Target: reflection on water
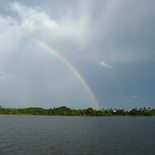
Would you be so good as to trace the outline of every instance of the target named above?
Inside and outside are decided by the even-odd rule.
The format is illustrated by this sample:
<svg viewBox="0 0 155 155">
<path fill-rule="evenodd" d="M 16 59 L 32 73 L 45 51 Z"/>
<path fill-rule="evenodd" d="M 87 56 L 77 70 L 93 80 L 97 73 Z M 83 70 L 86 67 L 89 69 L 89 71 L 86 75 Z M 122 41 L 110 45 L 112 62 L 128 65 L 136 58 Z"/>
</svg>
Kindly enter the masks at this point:
<svg viewBox="0 0 155 155">
<path fill-rule="evenodd" d="M 83 154 L 114 155 L 123 155 L 127 154 L 134 155 L 155 155 L 155 117 L 76 117 L 42 116 L 22 116 L 0 115 L 0 154 L 55 154 L 62 155 L 75 154 Z"/>
</svg>

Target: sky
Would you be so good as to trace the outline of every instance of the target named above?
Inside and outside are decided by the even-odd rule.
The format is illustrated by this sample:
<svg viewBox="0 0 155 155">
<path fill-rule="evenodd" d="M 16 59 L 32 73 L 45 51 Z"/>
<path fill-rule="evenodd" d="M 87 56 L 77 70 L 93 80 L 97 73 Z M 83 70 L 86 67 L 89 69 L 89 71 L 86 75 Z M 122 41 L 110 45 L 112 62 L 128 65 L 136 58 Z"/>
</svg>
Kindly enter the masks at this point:
<svg viewBox="0 0 155 155">
<path fill-rule="evenodd" d="M 3 107 L 20 108 L 27 107 L 37 107 L 50 108 L 62 106 L 66 106 L 71 108 L 80 109 L 91 107 L 95 109 L 107 109 L 111 108 L 128 109 L 148 107 L 155 108 L 155 72 L 154 68 L 155 64 L 155 0 L 149 0 L 92 0 L 35 0 L 31 1 L 23 0 L 0 0 L 0 105 Z"/>
</svg>

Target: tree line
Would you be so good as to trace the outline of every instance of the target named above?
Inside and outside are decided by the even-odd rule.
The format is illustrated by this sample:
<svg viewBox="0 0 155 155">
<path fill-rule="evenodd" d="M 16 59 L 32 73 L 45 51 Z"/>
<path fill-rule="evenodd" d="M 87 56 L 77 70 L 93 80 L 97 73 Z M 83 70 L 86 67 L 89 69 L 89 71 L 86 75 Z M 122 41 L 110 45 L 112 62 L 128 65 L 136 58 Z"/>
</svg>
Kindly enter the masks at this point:
<svg viewBox="0 0 155 155">
<path fill-rule="evenodd" d="M 140 109 L 135 108 L 129 111 L 128 110 L 120 109 L 107 109 L 96 110 L 92 108 L 82 109 L 77 109 L 79 110 L 69 108 L 65 106 L 63 106 L 55 108 L 46 109 L 37 107 L 21 108 L 4 108 L 0 106 L 0 114 L 25 115 L 41 115 L 58 116 L 155 116 L 155 109 L 147 108 L 138 108 Z"/>
</svg>

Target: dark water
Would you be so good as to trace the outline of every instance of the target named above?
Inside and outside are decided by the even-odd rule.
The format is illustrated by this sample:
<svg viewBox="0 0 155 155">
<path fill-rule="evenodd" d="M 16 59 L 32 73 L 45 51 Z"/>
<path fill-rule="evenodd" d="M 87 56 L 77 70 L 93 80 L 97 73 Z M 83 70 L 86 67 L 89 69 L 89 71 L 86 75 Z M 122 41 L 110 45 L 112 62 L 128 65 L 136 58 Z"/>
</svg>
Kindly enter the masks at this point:
<svg viewBox="0 0 155 155">
<path fill-rule="evenodd" d="M 71 155 L 69 154 L 78 155 L 155 155 L 155 117 L 64 117 L 42 116 L 20 116 L 0 115 L 0 155 L 6 154 L 17 155 L 33 154 L 42 155 L 46 154 Z"/>
</svg>

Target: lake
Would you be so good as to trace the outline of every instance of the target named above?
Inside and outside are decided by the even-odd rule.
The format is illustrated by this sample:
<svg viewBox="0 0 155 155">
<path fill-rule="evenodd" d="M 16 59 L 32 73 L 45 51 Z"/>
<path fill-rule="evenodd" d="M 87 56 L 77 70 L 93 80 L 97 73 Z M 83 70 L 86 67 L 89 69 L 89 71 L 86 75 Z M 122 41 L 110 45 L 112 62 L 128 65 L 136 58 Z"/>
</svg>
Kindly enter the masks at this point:
<svg viewBox="0 0 155 155">
<path fill-rule="evenodd" d="M 30 154 L 44 155 L 48 154 L 53 155 L 71 155 L 69 154 L 78 155 L 155 155 L 155 117 L 75 117 L 53 116 L 29 116 L 7 115 L 0 115 L 0 154 L 3 155 L 32 155 Z"/>
</svg>

